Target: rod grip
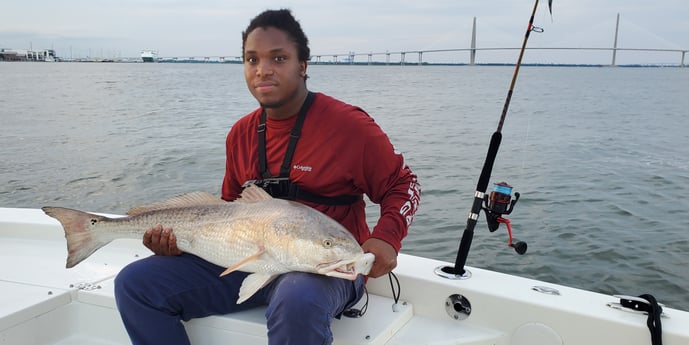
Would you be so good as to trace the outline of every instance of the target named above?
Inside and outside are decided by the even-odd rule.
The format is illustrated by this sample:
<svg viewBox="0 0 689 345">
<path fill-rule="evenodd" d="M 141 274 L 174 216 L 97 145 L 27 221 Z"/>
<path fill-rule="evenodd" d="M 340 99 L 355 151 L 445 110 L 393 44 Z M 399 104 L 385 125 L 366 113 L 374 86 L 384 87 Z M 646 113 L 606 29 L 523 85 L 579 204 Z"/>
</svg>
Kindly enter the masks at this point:
<svg viewBox="0 0 689 345">
<path fill-rule="evenodd" d="M 464 266 L 468 257 L 469 250 L 473 239 L 474 229 L 478 219 L 472 219 L 472 215 L 480 215 L 483 199 L 476 195 L 473 202 L 471 212 L 467 221 L 467 225 L 463 233 L 460 243 L 454 267 L 452 270 L 454 274 L 464 274 L 465 271 Z M 502 137 L 501 133 L 497 131 L 493 133 L 482 171 L 478 182 L 476 191 L 485 194 L 491 175 L 493 166 L 498 152 Z"/>
<path fill-rule="evenodd" d="M 492 136 L 489 147 L 479 179 L 477 185 L 476 191 L 481 191 L 479 192 L 485 193 L 491 176 L 494 163 L 498 152 L 502 137 L 502 133 L 495 131 Z"/>
</svg>

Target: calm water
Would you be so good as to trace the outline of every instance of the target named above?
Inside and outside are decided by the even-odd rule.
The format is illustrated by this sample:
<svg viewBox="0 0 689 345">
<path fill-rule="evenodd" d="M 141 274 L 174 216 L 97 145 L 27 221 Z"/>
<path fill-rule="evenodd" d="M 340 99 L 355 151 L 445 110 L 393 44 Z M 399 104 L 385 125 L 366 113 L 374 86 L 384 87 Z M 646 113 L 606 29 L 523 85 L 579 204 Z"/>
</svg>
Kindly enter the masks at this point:
<svg viewBox="0 0 689 345">
<path fill-rule="evenodd" d="M 493 182 L 508 181 L 522 196 L 511 218 L 516 238 L 529 242 L 529 253 L 520 257 L 506 245 L 506 229 L 491 234 L 481 218 L 467 264 L 611 294 L 653 294 L 664 304 L 689 311 L 689 96 L 689 68 L 563 68 L 523 67 L 503 131 L 504 138 L 493 173 Z M 245 87 L 241 65 L 160 64 L 0 63 L 0 118 L 3 130 L 0 139 L 0 207 L 39 207 L 49 204 L 120 214 L 133 206 L 195 190 L 218 193 L 224 170 L 224 138 L 233 121 L 257 106 Z M 309 87 L 363 107 L 382 125 L 419 177 L 422 187 L 422 206 L 404 244 L 403 252 L 453 262 L 491 135 L 495 130 L 513 71 L 513 67 L 315 66 L 309 67 Z M 374 223 L 377 210 L 371 206 L 370 221 Z"/>
</svg>

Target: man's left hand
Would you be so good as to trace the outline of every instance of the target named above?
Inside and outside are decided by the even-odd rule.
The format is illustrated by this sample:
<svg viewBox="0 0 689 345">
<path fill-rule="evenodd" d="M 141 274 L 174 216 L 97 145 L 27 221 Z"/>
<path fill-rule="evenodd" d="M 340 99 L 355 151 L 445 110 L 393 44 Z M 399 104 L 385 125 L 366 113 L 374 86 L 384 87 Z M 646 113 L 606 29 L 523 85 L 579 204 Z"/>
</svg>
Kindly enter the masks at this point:
<svg viewBox="0 0 689 345">
<path fill-rule="evenodd" d="M 376 278 L 384 275 L 392 271 L 397 265 L 397 253 L 393 246 L 382 240 L 375 238 L 370 238 L 363 243 L 362 247 L 365 253 L 371 253 L 375 255 L 375 260 L 371 269 L 368 275 L 370 277 Z"/>
</svg>

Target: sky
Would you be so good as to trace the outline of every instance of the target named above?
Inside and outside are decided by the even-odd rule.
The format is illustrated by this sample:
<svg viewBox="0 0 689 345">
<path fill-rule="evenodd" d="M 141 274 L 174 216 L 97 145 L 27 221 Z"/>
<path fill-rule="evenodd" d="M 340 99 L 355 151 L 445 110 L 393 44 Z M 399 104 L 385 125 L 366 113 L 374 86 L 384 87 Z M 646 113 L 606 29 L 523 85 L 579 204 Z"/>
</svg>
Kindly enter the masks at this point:
<svg viewBox="0 0 689 345">
<path fill-rule="evenodd" d="M 143 49 L 156 49 L 161 57 L 223 56 L 232 57 L 241 55 L 241 33 L 254 16 L 266 9 L 289 8 L 300 22 L 310 41 L 312 55 L 322 55 L 332 59 L 332 55 L 354 52 L 359 54 L 444 49 L 465 49 L 470 47 L 473 17 L 477 23 L 477 48 L 519 48 L 535 1 L 529 0 L 472 1 L 468 0 L 287 0 L 283 1 L 171 0 L 5 0 L 0 7 L 0 48 L 33 49 L 54 49 L 60 57 L 138 57 Z M 647 48 L 689 50 L 689 2 L 685 0 L 554 0 L 552 18 L 547 9 L 547 1 L 540 1 L 534 24 L 544 29 L 543 33 L 530 35 L 529 48 L 539 47 L 612 48 L 614 39 L 616 18 L 620 13 L 618 48 Z M 607 63 L 612 52 L 602 51 L 543 51 L 526 54 L 535 62 L 568 63 Z M 664 53 L 618 52 L 618 58 L 631 61 L 662 60 L 679 63 L 682 53 Z M 510 63 L 515 52 L 497 52 L 486 51 L 477 53 L 479 61 L 508 59 Z M 468 60 L 468 52 L 456 53 L 425 53 L 423 60 L 445 59 Z M 417 61 L 417 54 L 406 56 L 406 61 Z"/>
</svg>

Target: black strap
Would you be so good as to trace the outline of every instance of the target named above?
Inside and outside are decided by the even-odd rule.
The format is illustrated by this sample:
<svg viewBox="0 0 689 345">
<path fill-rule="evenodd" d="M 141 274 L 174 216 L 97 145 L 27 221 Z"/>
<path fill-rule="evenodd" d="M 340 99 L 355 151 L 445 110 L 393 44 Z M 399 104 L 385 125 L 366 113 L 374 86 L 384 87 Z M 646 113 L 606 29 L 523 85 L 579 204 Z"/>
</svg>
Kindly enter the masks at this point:
<svg viewBox="0 0 689 345">
<path fill-rule="evenodd" d="M 332 197 L 328 197 L 315 194 L 306 191 L 302 189 L 296 184 L 288 181 L 289 191 L 287 197 L 289 199 L 297 199 L 325 205 L 347 205 L 352 204 L 356 202 L 362 198 L 358 195 L 341 195 Z"/>
<path fill-rule="evenodd" d="M 247 180 L 241 188 L 246 188 L 250 183 L 260 187 L 266 191 L 272 196 L 276 198 L 281 198 L 291 200 L 297 199 L 310 202 L 326 205 L 350 205 L 362 199 L 362 195 L 342 195 L 331 197 L 323 196 L 311 193 L 300 188 L 297 184 L 290 181 L 289 178 L 283 177 L 273 177 L 257 180 Z"/>
<path fill-rule="evenodd" d="M 301 132 L 306 115 L 312 104 L 314 99 L 314 93 L 308 91 L 307 97 L 304 102 L 300 110 L 295 124 L 291 131 L 289 144 L 282 164 L 280 170 L 280 177 L 289 177 L 290 168 L 297 142 L 301 134 Z"/>
<path fill-rule="evenodd" d="M 297 142 L 301 134 L 301 130 L 307 113 L 315 97 L 314 93 L 308 92 L 307 96 L 298 113 L 296 122 L 290 133 L 290 138 L 285 156 L 282 163 L 278 177 L 289 177 L 290 168 Z M 264 108 L 260 116 L 260 122 L 257 128 L 259 136 L 258 151 L 259 149 L 259 171 L 263 179 L 272 177 L 267 167 L 266 148 L 266 112 Z"/>
<path fill-rule="evenodd" d="M 344 195 L 332 197 L 328 197 L 322 196 L 308 192 L 300 188 L 297 184 L 293 183 L 289 180 L 290 167 L 299 137 L 300 137 L 306 115 L 314 100 L 315 94 L 309 91 L 306 98 L 300 109 L 294 126 L 291 131 L 288 145 L 278 177 L 273 177 L 270 173 L 267 166 L 266 143 L 266 112 L 264 108 L 261 114 L 257 128 L 258 136 L 259 172 L 264 182 L 255 181 L 275 197 L 291 199 L 297 199 L 327 205 L 349 205 L 361 199 L 360 195 Z"/>
<path fill-rule="evenodd" d="M 260 124 L 257 126 L 257 130 L 259 138 L 258 142 L 259 160 L 259 170 L 262 178 L 266 178 L 270 177 L 270 173 L 268 172 L 266 160 L 266 156 L 265 152 L 266 150 L 265 135 L 266 125 L 265 120 L 266 114 L 264 109 L 260 117 Z"/>
</svg>

